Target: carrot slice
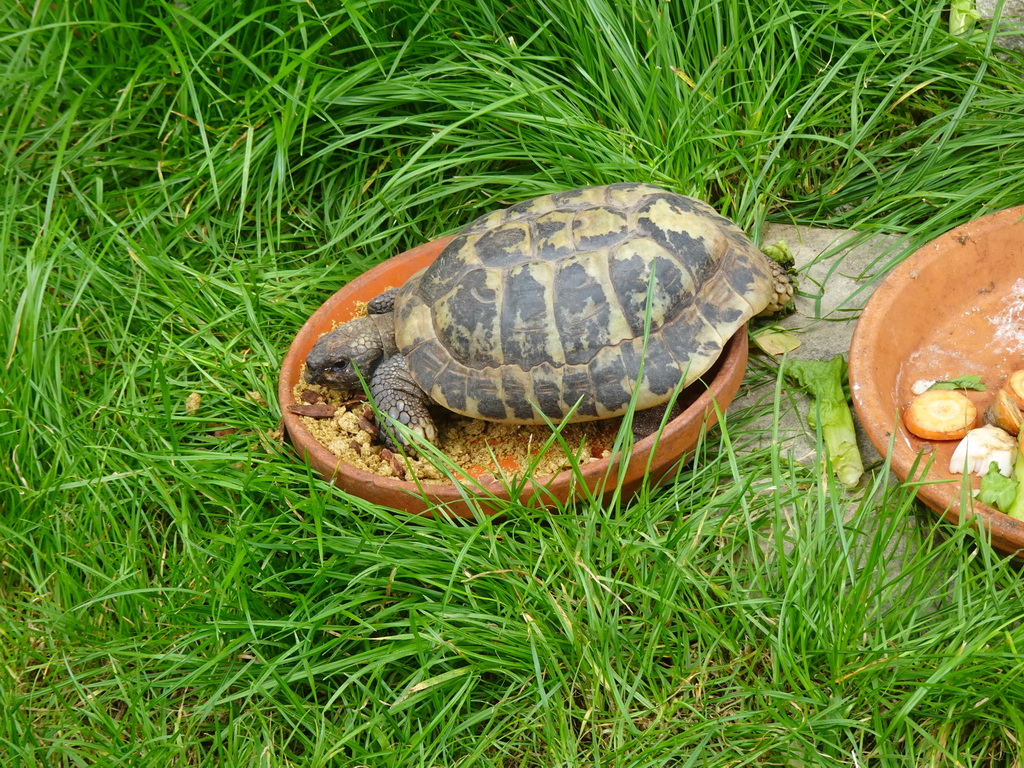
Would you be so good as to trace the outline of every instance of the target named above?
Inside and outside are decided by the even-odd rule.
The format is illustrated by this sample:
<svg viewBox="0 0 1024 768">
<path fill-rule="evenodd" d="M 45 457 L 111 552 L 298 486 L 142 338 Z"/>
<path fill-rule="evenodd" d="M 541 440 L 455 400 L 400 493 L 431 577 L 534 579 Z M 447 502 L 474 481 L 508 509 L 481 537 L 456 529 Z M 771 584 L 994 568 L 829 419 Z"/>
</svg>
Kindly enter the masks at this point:
<svg viewBox="0 0 1024 768">
<path fill-rule="evenodd" d="M 977 420 L 977 408 L 967 396 L 957 390 L 929 390 L 914 398 L 904 413 L 904 422 L 908 430 L 917 437 L 928 440 L 951 440 L 963 438 Z"/>
<path fill-rule="evenodd" d="M 1010 374 L 1005 384 L 1005 388 L 1020 408 L 1024 409 L 1024 370 L 1017 370 Z"/>
<path fill-rule="evenodd" d="M 983 417 L 985 422 L 998 427 L 1012 435 L 1016 435 L 1020 433 L 1024 416 L 1012 396 L 1006 389 L 1002 388 L 997 393 L 994 400 L 985 411 Z"/>
</svg>

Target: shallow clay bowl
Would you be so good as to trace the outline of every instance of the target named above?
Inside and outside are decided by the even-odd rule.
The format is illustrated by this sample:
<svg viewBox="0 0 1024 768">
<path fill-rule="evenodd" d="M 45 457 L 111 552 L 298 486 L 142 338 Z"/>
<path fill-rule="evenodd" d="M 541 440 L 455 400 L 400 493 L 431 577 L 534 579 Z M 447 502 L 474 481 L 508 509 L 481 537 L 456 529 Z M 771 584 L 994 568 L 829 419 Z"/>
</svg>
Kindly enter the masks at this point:
<svg viewBox="0 0 1024 768">
<path fill-rule="evenodd" d="M 1009 374 L 1024 367 L 1024 206 L 986 216 L 950 231 L 918 250 L 890 273 L 870 299 L 855 328 L 849 356 L 849 371 L 854 407 L 873 445 L 884 456 L 889 455 L 893 472 L 901 479 L 921 482 L 916 494 L 923 503 L 950 521 L 958 522 L 964 514 L 973 512 L 975 522 L 987 528 L 996 549 L 1011 554 L 1024 550 L 1024 524 L 972 499 L 969 492 L 980 485 L 978 477 L 965 478 L 947 471 L 957 441 L 926 442 L 911 435 L 902 424 L 902 413 L 913 396 L 910 388 L 919 379 L 939 380 L 974 374 L 981 376 L 987 391 L 966 393 L 978 407 L 979 418 Z"/>
<path fill-rule="evenodd" d="M 320 475 L 348 492 L 380 505 L 417 514 L 432 514 L 442 508 L 445 513 L 467 518 L 473 515 L 466 490 L 451 484 L 425 483 L 421 485 L 372 474 L 338 459 L 315 439 L 289 407 L 296 404 L 293 392 L 306 357 L 319 336 L 355 316 L 357 302 L 366 302 L 389 287 L 403 284 L 410 276 L 433 261 L 451 238 L 441 238 L 403 253 L 362 274 L 328 299 L 307 321 L 296 336 L 284 360 L 279 381 L 279 397 L 287 439 Z M 685 411 L 667 425 L 655 447 L 654 435 L 637 442 L 625 469 L 618 460 L 598 459 L 582 466 L 582 474 L 587 487 L 607 500 L 614 492 L 621 472 L 624 497 L 631 497 L 647 473 L 655 484 L 669 478 L 681 459 L 696 446 L 703 427 L 717 423 L 715 406 L 724 411 L 735 396 L 745 372 L 748 350 L 745 327 L 728 342 L 719 361 L 703 378 L 707 386 L 699 382 L 685 390 L 680 399 Z M 554 476 L 533 481 L 544 489 L 526 488 L 520 497 L 524 504 L 551 506 L 581 495 L 577 480 L 568 469 Z M 498 512 L 501 504 L 489 505 L 487 496 L 508 500 L 508 492 L 494 479 L 471 485 L 468 495 L 485 514 Z"/>
</svg>

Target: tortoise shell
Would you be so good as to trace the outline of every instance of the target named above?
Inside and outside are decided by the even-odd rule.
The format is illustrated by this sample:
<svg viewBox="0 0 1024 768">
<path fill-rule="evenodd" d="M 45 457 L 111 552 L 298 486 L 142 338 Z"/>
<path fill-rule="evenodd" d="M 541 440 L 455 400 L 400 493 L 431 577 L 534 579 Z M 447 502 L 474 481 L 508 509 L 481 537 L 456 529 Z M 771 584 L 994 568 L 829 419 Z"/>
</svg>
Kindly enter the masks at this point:
<svg viewBox="0 0 1024 768">
<path fill-rule="evenodd" d="M 396 300 L 396 342 L 417 382 L 432 399 L 450 410 L 472 417 L 512 423 L 542 423 L 547 419 L 585 421 L 622 415 L 636 388 L 638 410 L 666 402 L 680 384 L 687 386 L 707 371 L 720 356 L 725 342 L 752 316 L 762 311 L 775 295 L 770 263 L 740 229 L 705 203 L 646 184 L 622 183 L 578 189 L 537 198 L 480 217 L 461 231 L 432 264 L 405 283 Z"/>
</svg>

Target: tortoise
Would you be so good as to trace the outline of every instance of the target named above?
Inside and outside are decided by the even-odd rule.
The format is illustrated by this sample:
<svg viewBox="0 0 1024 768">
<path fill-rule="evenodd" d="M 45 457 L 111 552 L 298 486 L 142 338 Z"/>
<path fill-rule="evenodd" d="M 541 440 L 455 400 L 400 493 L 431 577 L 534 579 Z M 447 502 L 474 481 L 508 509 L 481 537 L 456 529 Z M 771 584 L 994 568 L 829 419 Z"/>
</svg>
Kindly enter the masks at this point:
<svg viewBox="0 0 1024 768">
<path fill-rule="evenodd" d="M 760 252 L 738 227 L 704 202 L 643 183 L 621 183 L 570 190 L 533 199 L 481 216 L 458 233 L 430 266 L 370 302 L 367 315 L 353 320 L 320 337 L 305 360 L 305 381 L 348 391 L 360 388 L 364 376 L 379 413 L 434 442 L 437 433 L 429 408 L 433 403 L 468 417 L 519 424 L 606 419 L 624 414 L 635 394 L 637 410 L 656 414 L 655 427 L 675 392 L 700 378 L 718 359 L 727 340 L 755 314 L 775 312 L 791 301 L 794 289 L 780 266 Z M 393 450 L 411 445 L 391 424 L 381 424 L 382 441 Z"/>
</svg>

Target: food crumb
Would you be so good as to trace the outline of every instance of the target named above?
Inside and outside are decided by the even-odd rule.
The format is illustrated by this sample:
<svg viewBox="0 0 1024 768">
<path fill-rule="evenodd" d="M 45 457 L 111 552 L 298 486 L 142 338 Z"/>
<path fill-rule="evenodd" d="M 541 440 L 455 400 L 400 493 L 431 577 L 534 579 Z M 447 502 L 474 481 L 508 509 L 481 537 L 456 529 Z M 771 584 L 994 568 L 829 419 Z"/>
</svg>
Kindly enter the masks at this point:
<svg viewBox="0 0 1024 768">
<path fill-rule="evenodd" d="M 918 379 L 911 387 L 911 392 L 915 395 L 919 395 L 930 389 L 936 382 L 935 380 L 925 379 Z"/>
<path fill-rule="evenodd" d="M 440 409 L 434 414 L 438 429 L 437 447 L 470 477 L 486 481 L 489 477 L 511 479 L 528 471 L 535 477 L 554 475 L 572 466 L 572 462 L 546 425 L 524 425 L 497 423 L 464 417 Z M 391 453 L 376 441 L 376 427 L 369 423 L 365 412 L 370 407 L 363 401 L 354 400 L 350 394 L 306 383 L 301 375 L 293 393 L 297 402 L 329 405 L 335 408 L 334 415 L 327 418 L 315 418 L 296 411 L 311 435 L 333 455 L 353 466 L 383 477 L 402 479 L 416 479 L 423 482 L 449 482 L 448 477 L 426 459 L 409 458 Z M 581 465 L 609 457 L 620 424 L 621 418 L 566 425 L 562 430 L 563 439 Z M 551 445 L 540 455 L 541 450 L 549 440 Z"/>
<path fill-rule="evenodd" d="M 202 397 L 200 393 L 196 392 L 192 392 L 186 399 L 185 404 L 185 410 L 188 415 L 195 415 L 199 410 L 201 406 Z"/>
</svg>

